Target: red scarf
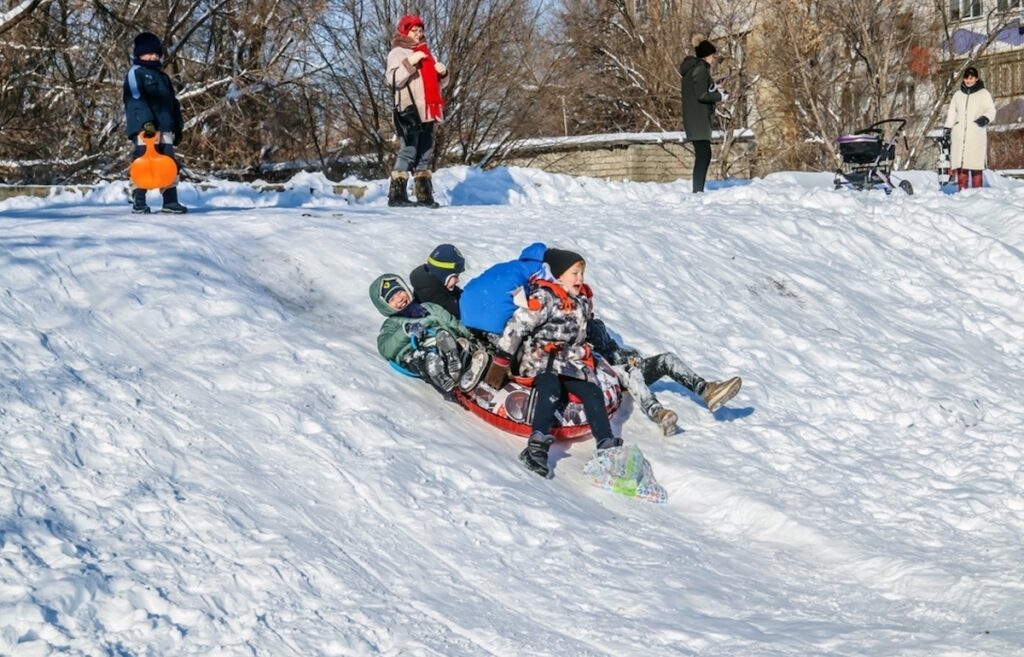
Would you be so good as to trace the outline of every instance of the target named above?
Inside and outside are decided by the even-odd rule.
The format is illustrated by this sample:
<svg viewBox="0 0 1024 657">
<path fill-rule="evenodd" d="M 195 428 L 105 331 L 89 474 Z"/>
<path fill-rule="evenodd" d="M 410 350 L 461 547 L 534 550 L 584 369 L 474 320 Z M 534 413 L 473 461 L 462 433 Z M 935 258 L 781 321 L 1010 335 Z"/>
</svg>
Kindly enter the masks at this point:
<svg viewBox="0 0 1024 657">
<path fill-rule="evenodd" d="M 419 72 L 423 83 L 425 103 L 425 121 L 441 121 L 443 117 L 444 100 L 441 95 L 440 81 L 435 66 L 435 61 L 426 43 L 422 42 L 412 48 L 416 51 L 423 52 L 426 56 L 420 63 Z"/>
</svg>

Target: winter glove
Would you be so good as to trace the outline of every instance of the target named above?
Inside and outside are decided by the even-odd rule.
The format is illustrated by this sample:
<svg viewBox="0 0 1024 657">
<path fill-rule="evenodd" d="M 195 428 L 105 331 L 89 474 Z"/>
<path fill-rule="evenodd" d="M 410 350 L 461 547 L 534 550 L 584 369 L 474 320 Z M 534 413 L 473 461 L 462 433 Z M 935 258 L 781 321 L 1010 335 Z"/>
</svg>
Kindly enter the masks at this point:
<svg viewBox="0 0 1024 657">
<path fill-rule="evenodd" d="M 439 62 L 435 62 L 435 70 L 439 76 L 443 76 L 447 74 L 447 69 L 445 65 Z"/>
<path fill-rule="evenodd" d="M 977 126 L 984 128 L 990 122 L 987 116 L 981 116 L 974 120 Z"/>
<path fill-rule="evenodd" d="M 182 133 L 179 131 L 174 133 L 172 142 L 173 146 L 177 147 L 181 142 L 183 137 Z"/>
<path fill-rule="evenodd" d="M 951 128 L 947 127 L 943 129 L 942 138 L 947 141 L 951 139 Z"/>
<path fill-rule="evenodd" d="M 418 322 L 410 322 L 405 325 L 404 329 L 407 335 L 417 340 L 422 340 L 427 333 L 427 328 Z"/>
<path fill-rule="evenodd" d="M 408 62 L 413 66 L 417 66 L 421 61 L 427 57 L 426 53 L 420 51 L 416 51 L 408 57 Z"/>
<path fill-rule="evenodd" d="M 500 390 L 504 385 L 508 378 L 510 363 L 509 357 L 497 353 L 492 359 L 487 371 L 482 380 L 488 385 L 495 390 Z"/>
<path fill-rule="evenodd" d="M 152 122 L 145 122 L 142 127 L 142 131 L 145 137 L 150 138 L 156 135 L 157 130 L 155 124 Z"/>
<path fill-rule="evenodd" d="M 729 95 L 724 89 L 720 88 L 717 89 L 717 90 L 721 97 L 721 101 L 719 102 L 724 102 L 728 100 L 729 99 Z"/>
</svg>

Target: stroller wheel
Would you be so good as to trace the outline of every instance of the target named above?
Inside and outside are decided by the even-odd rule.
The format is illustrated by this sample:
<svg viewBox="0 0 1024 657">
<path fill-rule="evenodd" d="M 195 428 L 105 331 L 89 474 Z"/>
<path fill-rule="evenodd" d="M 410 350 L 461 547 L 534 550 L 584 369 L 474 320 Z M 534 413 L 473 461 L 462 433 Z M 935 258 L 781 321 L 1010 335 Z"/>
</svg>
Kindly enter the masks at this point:
<svg viewBox="0 0 1024 657">
<path fill-rule="evenodd" d="M 906 180 L 902 180 L 899 184 L 899 188 L 908 195 L 913 195 L 914 191 L 911 183 Z"/>
</svg>

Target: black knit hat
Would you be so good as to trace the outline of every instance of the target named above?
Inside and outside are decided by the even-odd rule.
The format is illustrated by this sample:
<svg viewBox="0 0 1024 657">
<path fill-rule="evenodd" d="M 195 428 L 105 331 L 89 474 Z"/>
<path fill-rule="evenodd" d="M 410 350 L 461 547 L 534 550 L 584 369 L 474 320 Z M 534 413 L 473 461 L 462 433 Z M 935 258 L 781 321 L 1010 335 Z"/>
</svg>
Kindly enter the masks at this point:
<svg viewBox="0 0 1024 657">
<path fill-rule="evenodd" d="M 134 40 L 133 51 L 133 57 L 138 58 L 145 54 L 154 53 L 163 58 L 164 50 L 161 41 L 156 35 L 148 32 L 143 32 L 136 36 Z"/>
<path fill-rule="evenodd" d="M 578 262 L 585 262 L 584 258 L 579 254 L 572 251 L 552 248 L 550 248 L 545 252 L 544 261 L 549 267 L 553 276 L 558 278 L 567 270 Z"/>
<path fill-rule="evenodd" d="M 695 50 L 696 57 L 702 59 L 717 52 L 717 48 L 708 40 L 702 40 L 696 45 Z"/>
<path fill-rule="evenodd" d="M 465 258 L 457 248 L 453 245 L 445 243 L 437 246 L 431 253 L 427 260 L 426 267 L 434 277 L 445 283 L 450 276 L 460 274 L 465 271 Z"/>
</svg>

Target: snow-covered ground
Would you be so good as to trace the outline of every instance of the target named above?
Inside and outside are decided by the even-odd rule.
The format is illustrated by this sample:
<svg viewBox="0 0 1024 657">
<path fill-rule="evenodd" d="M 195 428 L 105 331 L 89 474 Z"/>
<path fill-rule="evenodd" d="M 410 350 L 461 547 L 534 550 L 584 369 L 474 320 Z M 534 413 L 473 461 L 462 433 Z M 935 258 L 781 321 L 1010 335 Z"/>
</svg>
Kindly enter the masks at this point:
<svg viewBox="0 0 1024 657">
<path fill-rule="evenodd" d="M 56 655 L 377 655 L 418 657 L 699 655 L 720 656 L 1010 657 L 1024 653 L 1024 184 L 995 178 L 990 188 L 945 196 L 927 172 L 914 175 L 915 196 L 831 191 L 829 174 L 782 174 L 694 197 L 685 181 L 664 185 L 576 179 L 524 169 L 458 169 L 436 175 L 440 211 L 388 209 L 380 180 L 359 204 L 322 192 L 325 181 L 300 177 L 293 192 L 258 195 L 237 184 L 201 194 L 184 187 L 188 216 L 130 215 L 121 186 L 47 199 L 13 199 L 0 205 L 0 653 L 12 657 Z M 592 440 L 555 446 L 555 479 L 543 480 L 518 465 L 522 439 L 503 434 L 383 364 L 374 347 L 381 318 L 368 301 L 367 284 L 381 271 L 409 272 L 438 242 L 456 242 L 468 259 L 467 279 L 534 240 L 585 253 L 599 313 L 626 342 L 648 353 L 672 349 L 708 378 L 743 375 L 741 395 L 713 415 L 675 383 L 654 386 L 662 401 L 679 413 L 684 432 L 668 439 L 627 403 L 614 422 L 627 442 L 641 445 L 670 496 L 664 507 L 634 502 L 588 485 L 580 469 L 593 452 Z"/>
</svg>

